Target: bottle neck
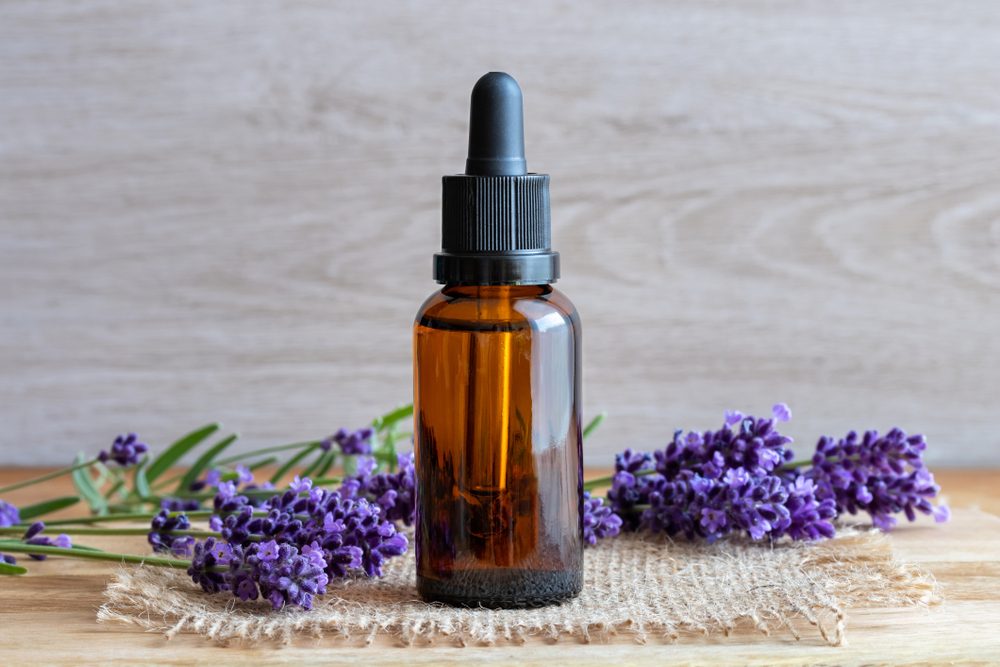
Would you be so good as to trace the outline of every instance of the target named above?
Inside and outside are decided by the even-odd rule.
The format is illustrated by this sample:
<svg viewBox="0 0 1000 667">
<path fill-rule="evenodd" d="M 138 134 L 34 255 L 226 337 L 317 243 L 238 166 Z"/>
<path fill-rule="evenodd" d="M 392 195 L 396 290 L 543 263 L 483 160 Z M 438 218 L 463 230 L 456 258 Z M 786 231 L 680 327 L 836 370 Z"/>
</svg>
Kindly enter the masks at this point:
<svg viewBox="0 0 1000 667">
<path fill-rule="evenodd" d="M 549 284 L 517 285 L 484 285 L 446 284 L 440 292 L 446 296 L 457 298 L 486 299 L 509 299 L 537 297 L 552 293 L 554 288 Z"/>
</svg>

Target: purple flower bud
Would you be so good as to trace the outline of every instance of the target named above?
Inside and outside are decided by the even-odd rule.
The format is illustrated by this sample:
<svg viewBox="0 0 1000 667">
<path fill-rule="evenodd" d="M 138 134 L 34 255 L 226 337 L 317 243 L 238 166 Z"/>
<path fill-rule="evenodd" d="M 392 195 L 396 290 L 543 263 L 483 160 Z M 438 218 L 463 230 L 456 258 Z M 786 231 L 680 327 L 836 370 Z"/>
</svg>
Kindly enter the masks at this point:
<svg viewBox="0 0 1000 667">
<path fill-rule="evenodd" d="M 20 523 L 20 518 L 19 509 L 14 505 L 0 499 L 0 527 L 8 527 Z"/>
<path fill-rule="evenodd" d="M 585 543 L 595 545 L 599 539 L 615 536 L 619 534 L 623 523 L 621 517 L 614 513 L 610 506 L 604 504 L 604 498 L 592 497 L 588 490 L 583 493 L 583 532 Z"/>
<path fill-rule="evenodd" d="M 777 403 L 772 408 L 772 415 L 777 422 L 789 422 L 793 416 L 788 405 L 784 403 Z"/>
<path fill-rule="evenodd" d="M 371 441 L 375 431 L 371 428 L 367 427 L 352 432 L 342 428 L 324 442 L 328 451 L 330 445 L 329 443 L 336 442 L 344 455 L 370 455 L 372 450 Z"/>
<path fill-rule="evenodd" d="M 175 497 L 166 497 L 161 499 L 160 505 L 161 509 L 170 512 L 179 512 L 196 511 L 201 508 L 200 502 L 195 499 L 187 499 Z"/>
<path fill-rule="evenodd" d="M 130 433 L 126 435 L 119 435 L 112 444 L 110 451 L 102 450 L 98 455 L 98 459 L 104 463 L 113 462 L 123 467 L 129 467 L 137 464 L 142 456 L 148 451 L 148 447 L 145 443 L 139 442 L 138 437 L 135 433 Z"/>
<path fill-rule="evenodd" d="M 72 542 L 69 536 L 65 534 L 61 534 L 54 539 L 40 534 L 45 528 L 44 522 L 40 521 L 36 521 L 28 528 L 22 537 L 22 541 L 28 544 L 43 546 L 49 546 L 65 548 L 72 548 Z M 46 559 L 47 555 L 37 554 L 28 554 L 30 558 L 41 561 Z M 5 561 L 11 563 L 15 562 L 14 558 L 4 556 Z"/>
<path fill-rule="evenodd" d="M 300 478 L 297 474 L 289 485 L 289 488 L 297 494 L 307 492 L 311 489 L 313 484 L 312 480 L 307 477 L 305 478 Z"/>
<path fill-rule="evenodd" d="M 170 534 L 175 531 L 182 531 L 190 529 L 190 520 L 184 513 L 173 517 L 167 510 L 162 510 L 151 520 L 151 530 L 148 534 L 147 539 L 155 552 L 168 552 L 178 557 L 191 557 L 195 541 L 192 536 L 176 535 Z"/>
</svg>

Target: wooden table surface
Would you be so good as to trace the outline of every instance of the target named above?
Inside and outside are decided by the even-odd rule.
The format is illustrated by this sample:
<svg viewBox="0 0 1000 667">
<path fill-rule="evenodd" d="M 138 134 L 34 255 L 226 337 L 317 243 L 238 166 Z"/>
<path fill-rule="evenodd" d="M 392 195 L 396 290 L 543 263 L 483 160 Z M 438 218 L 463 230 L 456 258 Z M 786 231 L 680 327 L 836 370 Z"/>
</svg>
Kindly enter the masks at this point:
<svg viewBox="0 0 1000 667">
<path fill-rule="evenodd" d="M 982 471 L 940 471 L 937 476 L 954 511 L 953 521 L 943 526 L 924 521 L 898 529 L 891 538 L 900 557 L 930 570 L 939 580 L 944 601 L 928 609 L 858 610 L 848 614 L 848 646 L 830 647 L 808 631 L 799 642 L 782 633 L 768 638 L 748 629 L 725 638 L 692 636 L 673 644 L 654 641 L 639 646 L 626 637 L 596 644 L 531 642 L 524 646 L 468 647 L 443 646 L 402 648 L 387 639 L 371 647 L 348 646 L 335 640 L 300 640 L 292 646 L 220 647 L 196 635 L 180 635 L 172 639 L 117 624 L 98 624 L 95 619 L 105 584 L 117 565 L 60 559 L 29 563 L 30 573 L 22 577 L 4 577 L 0 612 L 0 665 L 44 664 L 183 664 L 240 661 L 244 663 L 405 664 L 475 663 L 502 664 L 661 664 L 665 662 L 759 664 L 983 663 L 1000 662 L 1000 477 L 996 470 Z M 10 494 L 7 500 L 23 504 L 69 491 L 68 483 L 52 483 Z M 141 538 L 91 538 L 88 543 L 144 554 L 146 546 Z M 38 470 L 0 470 L 0 486 L 38 472 Z"/>
</svg>

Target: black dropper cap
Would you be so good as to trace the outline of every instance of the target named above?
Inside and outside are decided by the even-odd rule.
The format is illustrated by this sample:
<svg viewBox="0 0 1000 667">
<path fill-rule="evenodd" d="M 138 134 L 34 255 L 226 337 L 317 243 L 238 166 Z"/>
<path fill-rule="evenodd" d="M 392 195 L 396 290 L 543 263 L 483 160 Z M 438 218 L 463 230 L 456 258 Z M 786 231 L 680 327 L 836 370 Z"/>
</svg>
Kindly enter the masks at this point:
<svg viewBox="0 0 1000 667">
<path fill-rule="evenodd" d="M 515 284 L 541 284 L 553 282 L 559 277 L 559 255 L 550 249 L 551 232 L 548 175 L 527 173 L 524 150 L 522 94 L 517 82 L 505 72 L 490 72 L 479 79 L 472 91 L 468 155 L 465 174 L 443 177 L 442 251 L 434 256 L 434 279 L 441 283 L 480 285 Z"/>
</svg>

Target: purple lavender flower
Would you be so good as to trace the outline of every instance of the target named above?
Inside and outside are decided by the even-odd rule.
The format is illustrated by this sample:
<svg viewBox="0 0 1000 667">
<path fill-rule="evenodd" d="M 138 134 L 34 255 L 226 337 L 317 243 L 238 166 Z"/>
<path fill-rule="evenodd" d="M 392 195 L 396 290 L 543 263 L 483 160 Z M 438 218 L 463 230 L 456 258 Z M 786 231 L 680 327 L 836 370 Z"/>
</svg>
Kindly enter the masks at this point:
<svg viewBox="0 0 1000 667">
<path fill-rule="evenodd" d="M 374 434 L 374 430 L 368 426 L 354 431 L 349 431 L 342 428 L 321 443 L 321 447 L 324 451 L 328 451 L 334 442 L 338 445 L 342 453 L 346 455 L 370 455 L 372 450 L 371 441 Z"/>
<path fill-rule="evenodd" d="M 394 524 L 383 516 L 381 507 L 363 498 L 344 498 L 338 492 L 323 492 L 319 496 L 315 512 L 322 512 L 322 523 L 304 535 L 302 542 L 309 543 L 316 541 L 328 553 L 329 573 L 332 577 L 344 577 L 350 569 L 361 568 L 369 577 L 382 576 L 382 566 L 387 558 L 402 554 L 407 550 L 408 542 L 404 535 L 397 532 Z"/>
<path fill-rule="evenodd" d="M 142 455 L 148 451 L 148 446 L 138 440 L 138 436 L 134 433 L 130 433 L 126 435 L 120 435 L 116 438 L 109 451 L 103 450 L 99 453 L 98 458 L 101 462 L 105 463 L 112 461 L 123 467 L 127 467 L 135 465 L 138 463 Z"/>
<path fill-rule="evenodd" d="M 148 541 L 155 552 L 168 552 L 178 557 L 190 557 L 193 549 L 195 540 L 192 536 L 170 535 L 174 531 L 190 530 L 190 521 L 184 513 L 173 517 L 167 510 L 161 510 L 151 521 L 151 530 L 148 535 Z"/>
<path fill-rule="evenodd" d="M 8 527 L 20 523 L 20 518 L 19 509 L 14 505 L 0 499 L 0 527 Z"/>
<path fill-rule="evenodd" d="M 224 572 L 223 568 L 228 566 L 233 557 L 233 547 L 210 536 L 203 542 L 199 541 L 194 544 L 192 563 L 187 571 L 195 583 L 200 585 L 205 592 L 214 593 L 230 590 L 230 583 Z"/>
<path fill-rule="evenodd" d="M 325 570 L 326 563 L 317 551 L 311 549 L 309 554 L 303 556 L 295 546 L 287 544 L 278 545 L 272 542 L 253 544 L 237 549 L 230 563 L 231 573 L 229 579 L 230 588 L 243 600 L 255 599 L 259 596 L 269 601 L 276 611 L 288 606 L 296 606 L 310 610 L 315 596 L 323 594 L 329 578 Z"/>
<path fill-rule="evenodd" d="M 785 532 L 794 540 L 815 540 L 834 537 L 835 529 L 832 522 L 837 516 L 836 503 L 832 497 L 817 497 L 817 488 L 813 481 L 799 474 L 792 477 L 786 484 L 788 498 L 785 504 L 790 513 L 790 523 Z"/>
<path fill-rule="evenodd" d="M 583 493 L 583 530 L 584 540 L 591 545 L 595 545 L 599 539 L 616 536 L 620 533 L 622 522 L 621 517 L 614 513 L 611 507 L 605 504 L 603 498 L 591 496 L 588 490 Z"/>
<path fill-rule="evenodd" d="M 650 508 L 641 514 L 641 526 L 655 532 L 663 532 L 669 535 L 683 535 L 688 538 L 703 537 L 713 541 L 731 532 L 745 532 L 754 540 L 781 536 L 790 524 L 790 513 L 784 504 L 787 498 L 781 479 L 774 475 L 752 475 L 744 468 L 728 469 L 721 478 L 708 478 L 690 470 L 682 470 L 672 478 L 660 480 L 649 495 Z"/>
<path fill-rule="evenodd" d="M 721 510 L 708 507 L 701 508 L 701 517 L 700 522 L 705 531 L 711 534 L 721 534 L 726 528 L 728 524 L 726 513 Z"/>
<path fill-rule="evenodd" d="M 208 592 L 229 591 L 242 600 L 265 598 L 277 609 L 287 606 L 311 607 L 315 595 L 322 594 L 328 581 L 360 570 L 369 576 L 380 576 L 386 559 L 404 553 L 408 547 L 407 540 L 385 516 L 381 507 L 362 497 L 352 497 L 312 486 L 311 480 L 297 478 L 288 490 L 265 500 L 260 510 L 256 511 L 232 488 L 218 495 L 215 502 L 218 514 L 212 518 L 212 525 L 218 527 L 225 541 L 211 539 L 195 544 L 189 575 Z"/>
<path fill-rule="evenodd" d="M 14 505 L 0 499 L 0 527 L 8 527 L 20 523 L 20 518 L 19 509 Z M 13 565 L 17 562 L 15 557 L 7 554 L 0 553 L 0 560 Z"/>
<path fill-rule="evenodd" d="M 784 403 L 777 403 L 772 408 L 772 415 L 777 422 L 789 422 L 793 416 L 788 405 Z"/>
<path fill-rule="evenodd" d="M 616 458 L 616 468 L 608 498 L 627 529 L 643 529 L 692 538 L 702 537 L 712 541 L 734 532 L 741 532 L 756 540 L 788 535 L 798 539 L 816 539 L 832 534 L 833 503 L 817 497 L 815 484 L 794 483 L 793 476 L 785 476 L 780 467 L 792 459 L 791 440 L 776 430 L 775 421 L 790 418 L 791 410 L 782 403 L 771 409 L 776 419 L 758 419 L 736 411 L 727 411 L 724 426 L 717 431 L 689 432 L 677 431 L 667 447 L 651 455 L 627 450 Z"/>
<path fill-rule="evenodd" d="M 231 545 L 247 547 L 255 541 L 266 543 L 272 541 L 278 546 L 290 544 L 301 550 L 314 544 L 323 550 L 329 578 L 345 577 L 350 571 L 360 569 L 370 576 L 380 576 L 383 563 L 387 558 L 404 553 L 408 545 L 405 536 L 399 534 L 380 506 L 362 497 L 351 497 L 342 493 L 313 488 L 310 480 L 300 479 L 294 488 L 267 499 L 259 512 L 233 498 L 220 503 L 220 508 L 235 507 L 225 516 L 218 516 L 221 534 Z"/>
<path fill-rule="evenodd" d="M 237 476 L 237 484 L 248 484 L 254 482 L 254 475 L 246 465 L 241 464 L 237 464 L 235 468 L 235 472 Z"/>
<path fill-rule="evenodd" d="M 36 521 L 27 529 L 22 538 L 25 543 L 34 545 L 45 546 L 51 546 L 65 548 L 72 548 L 72 543 L 71 538 L 65 534 L 61 534 L 54 538 L 40 534 L 45 528 L 44 522 L 40 521 Z M 46 555 L 38 554 L 28 554 L 30 558 L 41 561 L 47 559 Z"/>
<path fill-rule="evenodd" d="M 616 456 L 615 471 L 611 488 L 607 495 L 613 512 L 623 519 L 624 528 L 635 530 L 639 524 L 639 515 L 632 510 L 638 504 L 648 504 L 650 494 L 654 485 L 663 479 L 661 474 L 645 474 L 653 472 L 652 455 L 627 449 Z"/>
<path fill-rule="evenodd" d="M 341 488 L 342 494 L 349 497 L 363 497 L 377 504 L 382 508 L 385 518 L 391 521 L 401 521 L 406 525 L 412 525 L 415 519 L 415 495 L 416 483 L 413 452 L 397 455 L 397 472 L 393 473 L 388 472 L 372 474 L 375 464 L 373 457 L 359 457 L 357 475 L 345 481 Z"/>
<path fill-rule="evenodd" d="M 308 478 L 302 479 L 297 474 L 289 485 L 289 488 L 297 494 L 308 492 L 312 487 L 312 480 Z"/>
<path fill-rule="evenodd" d="M 915 520 L 917 512 L 931 515 L 939 522 L 947 520 L 950 514 L 947 506 L 934 506 L 931 501 L 940 490 L 922 458 L 927 445 L 923 435 L 908 436 L 900 428 L 894 428 L 882 437 L 875 431 L 867 431 L 860 437 L 853 431 L 837 441 L 825 436 L 819 440 L 813 460 L 813 466 L 802 474 L 815 482 L 817 497 L 833 500 L 838 514 L 846 512 L 853 514 L 863 511 L 869 514 L 874 525 L 885 532 L 889 530 L 897 523 L 894 514 L 902 513 L 911 521 Z"/>
<path fill-rule="evenodd" d="M 213 468 L 206 473 L 204 480 L 204 486 L 213 487 L 217 488 L 221 482 L 223 473 L 221 469 Z"/>
<path fill-rule="evenodd" d="M 706 431 L 698 437 L 682 437 L 683 431 L 675 432 L 673 440 L 665 449 L 655 453 L 657 471 L 669 479 L 682 470 L 689 470 L 710 478 L 716 478 L 726 469 L 743 467 L 752 475 L 769 474 L 783 463 L 792 460 L 793 454 L 787 446 L 792 440 L 778 432 L 774 427 L 774 420 L 743 417 L 739 423 L 724 427 L 716 431 Z"/>
<path fill-rule="evenodd" d="M 727 410 L 724 414 L 724 421 L 726 425 L 731 426 L 738 424 L 745 418 L 742 412 L 735 410 Z"/>
</svg>

